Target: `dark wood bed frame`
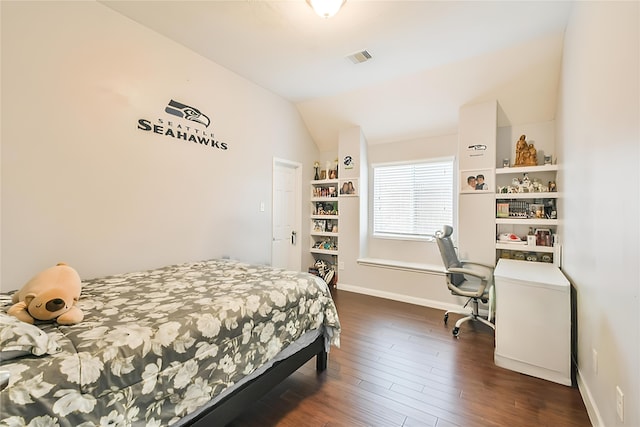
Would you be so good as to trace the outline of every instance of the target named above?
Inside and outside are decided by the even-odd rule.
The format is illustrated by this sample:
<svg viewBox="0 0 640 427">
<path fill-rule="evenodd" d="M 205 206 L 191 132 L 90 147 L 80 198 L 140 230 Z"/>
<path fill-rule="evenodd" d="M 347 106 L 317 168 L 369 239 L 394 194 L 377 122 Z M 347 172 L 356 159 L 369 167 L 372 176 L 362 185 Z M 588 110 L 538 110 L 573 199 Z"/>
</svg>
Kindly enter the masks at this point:
<svg viewBox="0 0 640 427">
<path fill-rule="evenodd" d="M 192 427 L 224 426 L 229 423 L 265 394 L 315 356 L 316 360 L 316 371 L 321 372 L 327 369 L 327 354 L 325 350 L 324 336 L 320 335 L 314 342 L 287 358 L 275 364 L 260 376 L 246 383 L 212 407 L 198 415 L 188 425 Z"/>
</svg>

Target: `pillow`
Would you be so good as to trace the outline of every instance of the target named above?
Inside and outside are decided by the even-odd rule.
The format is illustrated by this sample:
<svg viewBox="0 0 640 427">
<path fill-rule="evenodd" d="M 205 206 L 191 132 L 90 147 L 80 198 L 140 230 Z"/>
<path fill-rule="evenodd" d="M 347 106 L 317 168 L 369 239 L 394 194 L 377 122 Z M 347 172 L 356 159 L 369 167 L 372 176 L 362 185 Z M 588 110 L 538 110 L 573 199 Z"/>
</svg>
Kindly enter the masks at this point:
<svg viewBox="0 0 640 427">
<path fill-rule="evenodd" d="M 0 311 L 0 362 L 31 354 L 38 356 L 57 353 L 61 351 L 61 347 L 54 337 L 54 334 L 48 334 L 38 327 L 34 325 L 27 323 Z"/>
</svg>

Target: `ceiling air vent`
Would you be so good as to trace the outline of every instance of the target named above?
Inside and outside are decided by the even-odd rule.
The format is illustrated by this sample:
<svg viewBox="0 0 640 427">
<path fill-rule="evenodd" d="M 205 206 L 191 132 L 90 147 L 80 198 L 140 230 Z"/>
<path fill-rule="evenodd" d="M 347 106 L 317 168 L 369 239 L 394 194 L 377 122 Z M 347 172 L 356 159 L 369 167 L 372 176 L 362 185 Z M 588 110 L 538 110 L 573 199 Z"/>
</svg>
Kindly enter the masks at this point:
<svg viewBox="0 0 640 427">
<path fill-rule="evenodd" d="M 357 64 L 365 62 L 371 59 L 372 57 L 370 53 L 366 50 L 361 51 L 348 56 L 347 57 L 352 63 Z"/>
</svg>

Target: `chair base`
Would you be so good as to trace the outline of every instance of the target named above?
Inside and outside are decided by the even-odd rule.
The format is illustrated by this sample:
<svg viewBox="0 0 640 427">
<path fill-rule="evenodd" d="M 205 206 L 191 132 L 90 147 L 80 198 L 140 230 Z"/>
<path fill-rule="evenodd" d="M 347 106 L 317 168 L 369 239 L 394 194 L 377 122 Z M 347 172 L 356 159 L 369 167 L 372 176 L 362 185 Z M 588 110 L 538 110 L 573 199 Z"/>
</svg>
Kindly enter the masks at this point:
<svg viewBox="0 0 640 427">
<path fill-rule="evenodd" d="M 466 314 L 467 316 L 462 318 L 457 321 L 452 331 L 453 337 L 458 337 L 459 333 L 460 326 L 464 323 L 470 320 L 475 321 L 479 321 L 485 324 L 494 330 L 495 330 L 495 325 L 491 321 L 491 311 L 490 309 L 489 319 L 484 318 L 479 315 L 478 300 L 473 298 L 466 303 L 465 306 L 470 302 L 472 303 L 472 312 L 465 311 L 449 310 L 445 312 L 444 319 L 445 325 L 448 320 L 449 313 Z"/>
</svg>

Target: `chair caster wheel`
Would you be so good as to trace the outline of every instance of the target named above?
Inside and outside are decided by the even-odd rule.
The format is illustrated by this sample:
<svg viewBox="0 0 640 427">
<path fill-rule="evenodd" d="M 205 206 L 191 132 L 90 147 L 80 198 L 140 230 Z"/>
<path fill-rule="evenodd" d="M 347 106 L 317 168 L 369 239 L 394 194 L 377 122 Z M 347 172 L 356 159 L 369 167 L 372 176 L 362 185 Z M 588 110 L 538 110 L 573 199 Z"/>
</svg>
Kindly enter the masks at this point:
<svg viewBox="0 0 640 427">
<path fill-rule="evenodd" d="M 444 316 L 444 322 L 446 326 L 448 319 L 449 316 L 447 312 Z"/>
<path fill-rule="evenodd" d="M 454 327 L 452 331 L 452 335 L 455 337 L 458 337 L 459 333 L 459 329 L 458 327 Z"/>
</svg>

